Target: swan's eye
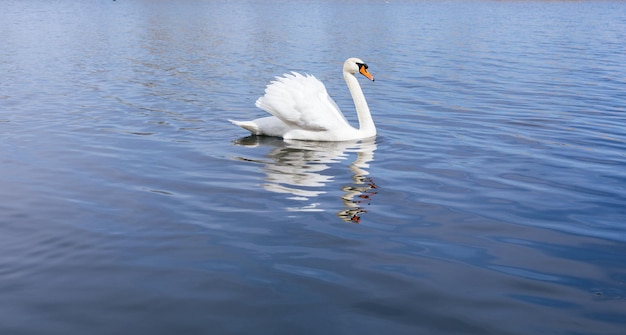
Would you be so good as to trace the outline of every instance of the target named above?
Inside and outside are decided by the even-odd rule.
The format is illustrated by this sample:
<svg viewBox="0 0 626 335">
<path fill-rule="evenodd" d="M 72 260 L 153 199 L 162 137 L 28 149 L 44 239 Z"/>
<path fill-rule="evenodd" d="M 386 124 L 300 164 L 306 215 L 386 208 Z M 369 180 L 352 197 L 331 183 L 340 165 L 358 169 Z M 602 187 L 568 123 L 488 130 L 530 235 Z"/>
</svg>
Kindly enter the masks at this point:
<svg viewBox="0 0 626 335">
<path fill-rule="evenodd" d="M 362 63 L 357 63 L 357 64 L 359 68 L 359 69 L 363 67 L 366 69 L 368 69 L 368 66 L 366 64 Z"/>
</svg>

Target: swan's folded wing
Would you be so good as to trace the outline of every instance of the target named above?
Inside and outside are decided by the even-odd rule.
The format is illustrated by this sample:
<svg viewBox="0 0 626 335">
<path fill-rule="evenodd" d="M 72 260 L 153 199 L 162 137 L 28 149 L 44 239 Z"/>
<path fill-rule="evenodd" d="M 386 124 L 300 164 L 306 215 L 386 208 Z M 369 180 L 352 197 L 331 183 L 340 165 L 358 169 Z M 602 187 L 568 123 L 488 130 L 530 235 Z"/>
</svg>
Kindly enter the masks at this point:
<svg viewBox="0 0 626 335">
<path fill-rule="evenodd" d="M 313 131 L 322 131 L 335 129 L 348 124 L 342 113 L 327 92 L 324 84 L 312 75 L 303 75 L 293 72 L 290 74 L 286 74 L 282 77 L 278 77 L 267 86 L 265 94 L 256 101 L 256 106 L 275 116 L 290 126 Z"/>
</svg>

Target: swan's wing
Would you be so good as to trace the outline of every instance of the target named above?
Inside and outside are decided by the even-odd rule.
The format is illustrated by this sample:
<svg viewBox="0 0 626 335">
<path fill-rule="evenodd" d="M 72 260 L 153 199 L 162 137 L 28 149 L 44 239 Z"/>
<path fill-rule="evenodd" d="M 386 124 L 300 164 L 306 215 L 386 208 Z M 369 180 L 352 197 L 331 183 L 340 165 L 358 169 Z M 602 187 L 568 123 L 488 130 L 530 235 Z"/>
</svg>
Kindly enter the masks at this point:
<svg viewBox="0 0 626 335">
<path fill-rule="evenodd" d="M 348 125 L 348 123 L 335 102 L 328 94 L 323 83 L 311 75 L 302 75 L 293 71 L 292 74 L 286 74 L 282 77 L 278 77 L 267 86 L 265 94 L 256 101 L 256 106 L 273 115 L 291 127 L 314 131 L 321 131 L 334 129 Z"/>
</svg>

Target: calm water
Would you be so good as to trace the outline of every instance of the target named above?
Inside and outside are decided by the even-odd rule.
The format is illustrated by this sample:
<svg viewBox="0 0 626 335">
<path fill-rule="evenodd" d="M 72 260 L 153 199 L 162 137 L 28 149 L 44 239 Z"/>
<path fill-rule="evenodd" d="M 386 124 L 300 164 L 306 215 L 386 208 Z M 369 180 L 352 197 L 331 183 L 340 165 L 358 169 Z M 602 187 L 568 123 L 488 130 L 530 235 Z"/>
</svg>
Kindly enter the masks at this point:
<svg viewBox="0 0 626 335">
<path fill-rule="evenodd" d="M 495 1 L 337 1 L 292 3 L 277 1 L 32 1 L 0 0 L 0 334 L 623 334 L 626 324 L 626 2 Z M 312 73 L 322 80 L 352 122 L 357 122 L 341 74 L 341 63 L 352 55 L 366 60 L 376 82 L 361 81 L 380 133 L 375 139 L 344 143 L 285 142 L 279 139 L 251 137 L 225 120 L 263 117 L 253 103 L 273 76 L 292 70 Z"/>
</svg>

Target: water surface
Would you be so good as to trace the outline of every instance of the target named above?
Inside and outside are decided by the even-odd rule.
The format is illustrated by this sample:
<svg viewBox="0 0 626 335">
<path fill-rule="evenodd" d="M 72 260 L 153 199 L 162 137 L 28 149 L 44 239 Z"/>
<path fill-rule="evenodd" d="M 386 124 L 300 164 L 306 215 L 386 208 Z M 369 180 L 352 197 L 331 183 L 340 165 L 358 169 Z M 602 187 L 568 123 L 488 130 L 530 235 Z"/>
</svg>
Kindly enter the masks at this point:
<svg viewBox="0 0 626 335">
<path fill-rule="evenodd" d="M 382 334 L 621 334 L 626 326 L 626 130 L 625 124 L 626 4 L 621 2 L 517 1 L 329 1 L 300 3 L 259 1 L 2 1 L 0 15 L 0 292 L 0 332 L 10 334 L 214 333 Z M 264 116 L 253 104 L 272 77 L 291 70 L 312 73 L 323 81 L 350 121 L 357 123 L 340 71 L 343 60 L 354 55 L 365 60 L 377 81 L 360 81 L 379 129 L 376 139 L 338 143 L 303 142 L 253 137 L 225 120 Z"/>
</svg>

